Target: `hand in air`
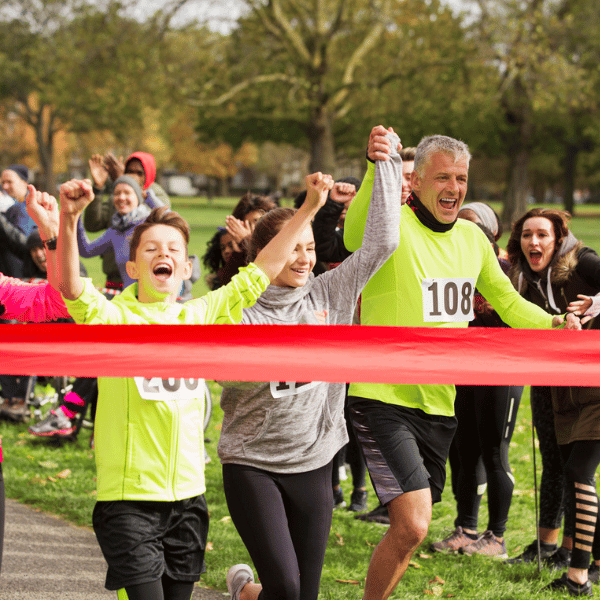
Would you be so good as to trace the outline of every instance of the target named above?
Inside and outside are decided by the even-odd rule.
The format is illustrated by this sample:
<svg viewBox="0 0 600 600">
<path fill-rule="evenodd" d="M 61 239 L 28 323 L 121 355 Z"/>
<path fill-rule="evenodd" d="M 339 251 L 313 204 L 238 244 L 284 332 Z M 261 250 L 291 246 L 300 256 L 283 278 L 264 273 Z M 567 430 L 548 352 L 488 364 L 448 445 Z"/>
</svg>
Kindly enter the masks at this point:
<svg viewBox="0 0 600 600">
<path fill-rule="evenodd" d="M 253 226 L 248 222 L 243 221 L 236 218 L 231 215 L 227 215 L 225 220 L 226 222 L 226 229 L 233 239 L 236 251 L 240 251 L 239 245 L 241 241 L 252 234 Z"/>
<path fill-rule="evenodd" d="M 26 199 L 27 212 L 37 225 L 44 240 L 55 236 L 59 225 L 59 215 L 58 204 L 55 197 L 45 192 L 38 191 L 33 185 L 28 185 L 28 193 Z"/>
<path fill-rule="evenodd" d="M 307 191 L 306 199 L 303 203 L 312 209 L 316 208 L 317 209 L 325 204 L 329 191 L 333 188 L 334 180 L 330 175 L 317 172 L 307 176 L 305 179 Z"/>
<path fill-rule="evenodd" d="M 117 157 L 109 151 L 104 158 L 104 164 L 107 171 L 113 181 L 125 173 L 125 166 L 123 161 L 123 157 Z"/>
<path fill-rule="evenodd" d="M 350 183 L 344 182 L 335 182 L 329 196 L 333 201 L 343 204 L 349 204 L 352 200 L 356 194 L 356 189 L 354 185 Z"/>
<path fill-rule="evenodd" d="M 373 161 L 380 160 L 389 160 L 390 148 L 390 142 L 387 136 L 388 132 L 394 132 L 393 128 L 386 129 L 381 125 L 379 125 L 374 127 L 371 131 L 369 138 L 367 153 L 368 158 Z M 402 144 L 398 142 L 398 153 L 402 148 Z"/>
<path fill-rule="evenodd" d="M 99 154 L 95 154 L 88 160 L 90 171 L 94 184 L 98 189 L 102 189 L 106 183 L 109 173 L 104 163 L 103 156 Z"/>
<path fill-rule="evenodd" d="M 60 195 L 61 213 L 71 215 L 77 215 L 81 214 L 86 206 L 91 203 L 94 197 L 90 180 L 77 180 L 73 179 L 61 185 L 60 190 Z"/>
</svg>

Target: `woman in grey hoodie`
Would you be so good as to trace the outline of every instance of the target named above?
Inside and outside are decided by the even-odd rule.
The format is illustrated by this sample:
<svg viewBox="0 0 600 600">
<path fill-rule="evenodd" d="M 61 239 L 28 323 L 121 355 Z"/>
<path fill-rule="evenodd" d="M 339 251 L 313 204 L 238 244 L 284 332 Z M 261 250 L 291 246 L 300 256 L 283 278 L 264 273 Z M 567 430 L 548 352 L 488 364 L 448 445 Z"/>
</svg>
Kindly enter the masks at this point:
<svg viewBox="0 0 600 600">
<path fill-rule="evenodd" d="M 227 584 L 233 600 L 273 599 L 316 600 L 331 521 L 333 500 L 331 483 L 332 459 L 348 439 L 343 415 L 345 383 L 272 381 L 256 383 L 225 382 L 221 400 L 224 416 L 218 451 L 222 463 L 225 494 L 232 519 L 254 562 L 261 584 L 255 584 L 250 566 L 237 564 L 228 571 Z M 286 266 L 253 306 L 244 311 L 243 324 L 351 324 L 357 300 L 367 281 L 385 262 L 399 245 L 401 159 L 395 150 L 388 161 L 377 161 L 375 181 L 362 247 L 335 269 L 315 278 L 311 271 L 315 263 L 315 245 L 311 227 L 307 228 Z M 257 223 L 251 239 L 250 260 L 294 213 L 294 209 L 271 210 Z M 399 138 L 391 132 L 388 137 L 392 148 L 399 146 Z"/>
</svg>

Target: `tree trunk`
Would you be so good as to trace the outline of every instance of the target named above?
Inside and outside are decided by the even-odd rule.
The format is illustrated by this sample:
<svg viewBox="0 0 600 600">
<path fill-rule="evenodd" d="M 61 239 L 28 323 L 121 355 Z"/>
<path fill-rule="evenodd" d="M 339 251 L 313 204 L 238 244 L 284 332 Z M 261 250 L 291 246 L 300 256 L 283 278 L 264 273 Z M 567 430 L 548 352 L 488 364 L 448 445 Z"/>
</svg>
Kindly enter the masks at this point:
<svg viewBox="0 0 600 600">
<path fill-rule="evenodd" d="M 35 121 L 31 123 L 35 130 L 37 150 L 41 171 L 41 183 L 42 191 L 46 191 L 52 195 L 56 195 L 56 181 L 54 171 L 54 118 L 50 109 L 42 105 L 37 112 Z"/>
<path fill-rule="evenodd" d="M 333 174 L 335 170 L 335 153 L 334 138 L 332 130 L 332 121 L 331 117 L 325 110 L 320 108 L 313 117 L 308 129 L 308 135 L 310 143 L 310 152 L 309 171 L 312 173 L 319 171 L 328 174 Z"/>
<path fill-rule="evenodd" d="M 575 213 L 574 195 L 575 187 L 576 169 L 579 150 L 574 144 L 566 144 L 565 149 L 564 172 L 564 209 L 574 215 Z"/>
<path fill-rule="evenodd" d="M 502 219 L 503 223 L 507 224 L 511 224 L 525 213 L 527 209 L 527 199 L 529 191 L 529 185 L 528 168 L 530 157 L 530 152 L 528 147 L 523 147 L 512 153 L 510 159 L 507 192 L 503 208 Z"/>
</svg>

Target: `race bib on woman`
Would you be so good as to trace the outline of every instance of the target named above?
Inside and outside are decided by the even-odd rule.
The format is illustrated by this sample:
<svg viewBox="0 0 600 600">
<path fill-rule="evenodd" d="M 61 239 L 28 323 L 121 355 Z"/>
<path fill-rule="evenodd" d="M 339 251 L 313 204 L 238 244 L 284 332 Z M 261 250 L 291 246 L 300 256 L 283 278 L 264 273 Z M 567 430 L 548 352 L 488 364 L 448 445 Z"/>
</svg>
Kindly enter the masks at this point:
<svg viewBox="0 0 600 600">
<path fill-rule="evenodd" d="M 423 321 L 428 322 L 461 322 L 474 320 L 473 303 L 475 284 L 474 278 L 432 278 L 422 280 L 423 314 Z"/>
</svg>

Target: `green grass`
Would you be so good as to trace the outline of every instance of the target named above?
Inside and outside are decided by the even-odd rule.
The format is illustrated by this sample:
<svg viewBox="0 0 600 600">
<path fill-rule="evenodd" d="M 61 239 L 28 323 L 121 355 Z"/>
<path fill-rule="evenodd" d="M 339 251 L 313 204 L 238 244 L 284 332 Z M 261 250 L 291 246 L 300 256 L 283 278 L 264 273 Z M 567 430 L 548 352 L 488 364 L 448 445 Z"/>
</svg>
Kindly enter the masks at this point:
<svg viewBox="0 0 600 600">
<path fill-rule="evenodd" d="M 76 524 L 89 526 L 95 498 L 95 473 L 93 452 L 89 447 L 89 431 L 83 430 L 76 442 L 57 446 L 28 434 L 25 426 L 0 423 L 0 433 L 5 454 L 4 470 L 7 496 L 63 517 Z M 429 543 L 444 538 L 453 527 L 455 505 L 448 481 L 441 503 L 434 507 L 433 518 L 428 537 L 417 553 L 392 599 L 422 597 L 426 591 L 446 597 L 494 599 L 518 599 L 531 597 L 554 576 L 549 572 L 538 574 L 534 566 L 507 566 L 493 559 L 435 554 L 429 551 Z M 386 530 L 385 526 L 355 520 L 352 514 L 342 508 L 334 511 L 323 573 L 320 598 L 336 600 L 360 597 L 371 552 Z M 201 578 L 201 585 L 224 590 L 227 567 L 240 562 L 250 562 L 249 557 L 230 519 L 224 498 L 220 466 L 216 452 L 222 414 L 217 401 L 220 389 L 217 384 L 211 383 L 214 401 L 213 416 L 207 432 L 207 449 L 212 460 L 206 467 L 207 500 L 211 516 L 209 539 L 211 550 L 206 553 L 207 571 Z M 535 527 L 531 417 L 528 388 L 526 387 L 510 449 L 510 459 L 516 482 L 506 536 L 508 552 L 511 556 L 519 553 L 535 536 Z M 487 525 L 487 505 L 484 497 L 480 512 L 480 531 Z M 375 508 L 377 501 L 369 484 L 369 508 Z M 347 498 L 351 495 L 350 481 L 343 481 L 342 487 Z M 71 472 L 64 479 L 56 476 L 67 468 Z M 539 481 L 541 462 L 538 454 L 537 463 Z"/>
<path fill-rule="evenodd" d="M 89 432 L 84 430 L 76 442 L 57 447 L 27 434 L 25 427 L 0 422 L 0 428 L 5 456 L 4 468 L 7 496 L 60 516 L 79 525 L 90 525 L 91 513 L 95 500 L 95 470 L 93 454 L 89 447 Z M 447 597 L 513 600 L 535 596 L 540 588 L 554 577 L 550 572 L 538 574 L 534 566 L 507 566 L 493 560 L 474 557 L 435 555 L 429 551 L 429 544 L 446 536 L 453 527 L 455 504 L 448 484 L 441 503 L 435 506 L 429 536 L 413 558 L 413 562 L 392 598 L 411 598 L 433 595 Z M 384 526 L 355 520 L 347 510 L 335 510 L 322 579 L 320 598 L 333 600 L 360 597 L 369 560 L 374 547 L 386 530 Z M 229 517 L 223 493 L 220 467 L 216 452 L 222 414 L 218 405 L 219 385 L 212 383 L 214 406 L 212 420 L 206 435 L 209 439 L 207 450 L 212 459 L 206 468 L 207 499 L 211 515 L 209 541 L 212 549 L 206 554 L 207 570 L 201 581 L 203 585 L 224 590 L 227 568 L 234 563 L 250 561 Z M 510 457 L 516 483 L 506 536 L 509 555 L 518 554 L 535 536 L 535 524 L 529 391 L 526 387 L 510 451 Z M 190 252 L 202 255 L 208 240 L 235 204 L 235 199 L 208 202 L 175 199 L 174 206 L 189 222 L 192 228 Z M 572 223 L 573 232 L 584 242 L 600 252 L 599 217 L 576 217 Z M 97 286 L 103 283 L 99 259 L 85 261 Z M 485 528 L 487 521 L 487 505 L 484 497 L 480 512 L 480 531 Z M 202 279 L 195 287 L 195 296 L 207 291 Z M 374 508 L 377 502 L 369 485 L 369 508 Z M 341 483 L 346 497 L 351 495 L 350 482 Z M 71 471 L 64 479 L 56 476 L 66 469 Z M 541 463 L 538 455 L 537 462 L 539 483 Z"/>
</svg>

